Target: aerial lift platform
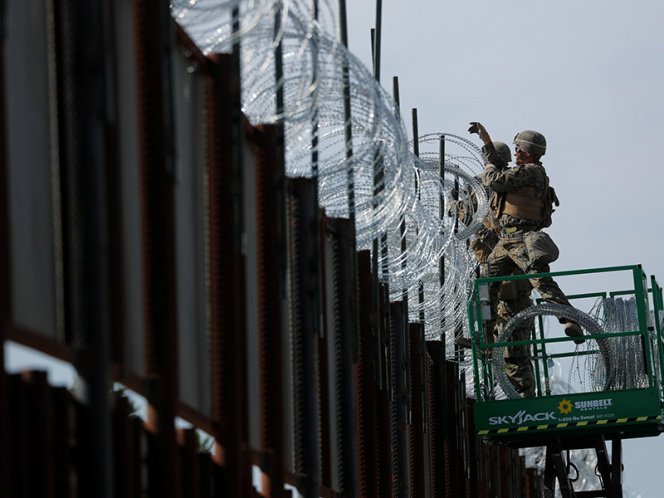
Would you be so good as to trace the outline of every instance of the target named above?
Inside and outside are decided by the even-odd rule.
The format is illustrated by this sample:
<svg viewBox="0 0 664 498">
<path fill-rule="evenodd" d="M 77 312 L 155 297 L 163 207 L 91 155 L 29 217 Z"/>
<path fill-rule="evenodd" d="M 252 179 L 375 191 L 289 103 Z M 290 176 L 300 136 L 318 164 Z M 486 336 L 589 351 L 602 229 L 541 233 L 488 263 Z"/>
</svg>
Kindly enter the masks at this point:
<svg viewBox="0 0 664 498">
<path fill-rule="evenodd" d="M 663 327 L 664 317 L 662 291 L 654 276 L 647 277 L 640 265 L 476 279 L 468 305 L 476 399 L 474 418 L 477 435 L 514 448 L 546 446 L 545 483 L 552 494 L 557 479 L 563 497 L 622 497 L 622 439 L 657 436 L 664 430 L 662 421 L 664 402 L 664 346 Z M 600 281 L 625 280 L 628 286 L 612 291 L 592 291 L 568 296 L 572 305 L 590 300 L 605 303 L 628 300 L 631 304 L 629 325 L 616 328 L 600 317 L 587 315 L 580 323 L 585 330 L 583 346 L 577 347 L 572 338 L 563 335 L 562 326 L 548 327 L 551 306 L 538 302 L 511 320 L 500 337 L 494 338 L 484 330 L 492 314 L 489 287 L 500 282 L 551 276 L 565 289 L 564 280 L 569 277 L 589 283 Z M 504 373 L 504 346 L 530 345 L 536 380 L 535 397 L 520 397 Z M 590 449 L 596 452 L 600 490 L 575 491 L 573 469 L 569 450 Z M 557 362 L 572 363 L 572 378 L 585 367 L 587 380 L 580 387 L 566 385 L 562 393 L 549 383 L 550 372 Z M 525 322 L 532 332 L 529 340 L 511 341 L 509 329 L 512 321 L 521 315 L 532 317 Z M 620 370 L 624 364 L 637 368 L 628 379 Z M 620 358 L 621 351 L 637 352 L 634 358 Z M 612 442 L 610 457 L 606 444 L 607 440 Z M 570 308 L 552 305 L 558 311 Z"/>
</svg>

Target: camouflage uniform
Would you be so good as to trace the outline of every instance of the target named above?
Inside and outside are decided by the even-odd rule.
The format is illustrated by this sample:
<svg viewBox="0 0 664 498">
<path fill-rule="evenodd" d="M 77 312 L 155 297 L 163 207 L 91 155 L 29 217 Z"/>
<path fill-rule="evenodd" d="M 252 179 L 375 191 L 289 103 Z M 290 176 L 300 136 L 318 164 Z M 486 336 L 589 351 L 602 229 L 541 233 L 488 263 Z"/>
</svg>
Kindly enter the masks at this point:
<svg viewBox="0 0 664 498">
<path fill-rule="evenodd" d="M 491 320 L 484 323 L 484 328 L 488 342 L 494 342 L 503 330 L 505 325 L 510 318 L 520 311 L 533 305 L 533 301 L 529 298 L 532 287 L 527 280 L 496 283 L 490 286 Z M 481 276 L 486 277 L 488 273 L 486 268 L 490 255 L 500 240 L 496 230 L 500 227 L 496 217 L 497 213 L 493 208 L 487 216 L 483 227 L 478 230 L 471 242 L 470 246 L 481 269 Z M 495 149 L 486 146 L 482 148 L 486 158 L 498 171 L 505 170 L 508 166 L 508 161 L 498 156 Z M 524 357 L 529 356 L 526 348 L 513 348 L 510 357 Z M 492 199 L 496 194 L 486 187 L 488 198 Z M 506 370 L 512 370 L 510 360 L 506 358 Z M 528 379 L 523 379 L 522 384 L 532 386 L 532 377 L 528 384 Z M 515 335 L 523 335 L 524 331 L 520 329 L 515 331 Z M 484 183 L 483 174 L 477 178 Z M 529 335 L 529 329 L 524 332 Z M 492 206 L 496 203 L 492 202 Z"/>
<path fill-rule="evenodd" d="M 476 232 L 474 237 L 469 245 L 481 267 L 486 264 L 488 257 L 498 242 L 499 238 L 496 232 L 498 226 L 494 211 L 490 211 L 485 219 L 482 227 Z M 500 156 L 495 147 L 490 147 L 484 146 L 482 150 L 487 162 L 491 162 L 499 170 L 507 168 L 510 158 L 504 158 Z M 491 190 L 485 186 L 488 198 L 491 199 L 494 194 Z M 480 182 L 485 183 L 482 174 L 477 177 Z"/>
<path fill-rule="evenodd" d="M 549 236 L 539 229 L 543 228 L 536 222 L 502 213 L 497 219 L 498 226 L 502 229 L 500 238 L 488 259 L 488 272 L 492 276 L 549 272 L 549 264 L 558 258 L 558 249 Z M 528 186 L 544 193 L 548 186 L 548 178 L 541 163 L 522 164 L 512 168 L 500 170 L 490 163 L 486 165 L 483 180 L 484 185 L 494 191 L 498 197 L 507 192 L 513 192 Z M 505 355 L 507 376 L 520 394 L 526 396 L 534 396 L 534 376 L 531 362 L 530 346 L 508 347 Z M 569 302 L 556 283 L 549 277 L 528 280 L 544 300 L 569 306 Z M 516 300 L 511 302 L 501 299 L 497 307 L 497 318 L 502 326 L 519 311 L 533 304 L 530 300 L 518 295 Z M 525 340 L 530 338 L 531 324 L 526 324 L 513 332 L 512 340 Z M 506 227 L 516 231 L 505 233 Z"/>
<path fill-rule="evenodd" d="M 495 230 L 495 219 L 490 212 L 482 227 L 474 234 L 474 238 L 470 242 L 470 247 L 477 261 L 481 266 L 486 264 L 488 257 L 498 242 L 499 238 Z"/>
</svg>

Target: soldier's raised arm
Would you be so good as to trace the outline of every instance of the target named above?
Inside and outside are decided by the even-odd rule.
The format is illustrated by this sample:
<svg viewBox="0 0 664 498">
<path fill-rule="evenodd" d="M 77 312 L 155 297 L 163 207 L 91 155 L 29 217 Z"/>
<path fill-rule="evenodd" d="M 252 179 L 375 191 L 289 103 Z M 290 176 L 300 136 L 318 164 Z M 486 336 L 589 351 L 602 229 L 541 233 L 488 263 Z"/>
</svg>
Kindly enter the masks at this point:
<svg viewBox="0 0 664 498">
<path fill-rule="evenodd" d="M 472 134 L 478 134 L 480 138 L 485 146 L 491 146 L 492 142 L 489 134 L 485 127 L 479 122 L 470 122 L 470 126 L 467 131 Z"/>
<path fill-rule="evenodd" d="M 478 134 L 483 143 L 482 151 L 485 157 L 486 162 L 485 165 L 492 164 L 499 169 L 504 169 L 511 160 L 511 156 L 509 152 L 509 147 L 505 144 L 501 142 L 493 142 L 486 128 L 479 122 L 470 122 L 469 133 L 474 134 Z M 507 147 L 507 153 L 503 150 L 498 150 L 497 144 Z"/>
</svg>

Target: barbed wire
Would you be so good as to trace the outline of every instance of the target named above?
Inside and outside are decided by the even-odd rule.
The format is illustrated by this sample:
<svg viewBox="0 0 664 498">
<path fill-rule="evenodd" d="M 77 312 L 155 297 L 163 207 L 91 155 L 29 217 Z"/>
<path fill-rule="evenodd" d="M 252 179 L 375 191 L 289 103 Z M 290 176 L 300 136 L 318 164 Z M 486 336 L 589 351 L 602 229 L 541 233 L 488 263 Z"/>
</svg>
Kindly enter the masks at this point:
<svg viewBox="0 0 664 498">
<path fill-rule="evenodd" d="M 319 2 L 318 19 L 314 19 L 312 2 L 264 0 L 174 0 L 171 5 L 173 15 L 205 53 L 231 51 L 234 43 L 240 43 L 241 65 L 242 109 L 251 123 L 280 123 L 284 125 L 287 175 L 294 177 L 318 176 L 320 205 L 329 216 L 349 217 L 349 209 L 354 209 L 357 249 L 372 249 L 374 240 L 379 240 L 380 279 L 389 285 L 391 300 L 400 300 L 405 292 L 411 296 L 409 314 L 411 321 L 418 321 L 423 313 L 427 340 L 445 338 L 449 344 L 468 327 L 465 312 L 466 289 L 471 285 L 476 264 L 465 242 L 481 225 L 488 210 L 487 194 L 476 177 L 483 167 L 482 151 L 468 139 L 445 133 L 433 133 L 419 137 L 420 157 L 414 156 L 397 104 L 375 79 L 369 69 L 337 40 L 334 10 L 328 2 Z M 279 45 L 283 62 L 283 78 L 278 82 L 275 77 L 276 50 Z M 437 147 L 441 140 L 445 140 L 444 177 L 439 174 L 441 160 L 438 152 L 426 150 Z M 456 202 L 465 202 L 470 208 L 462 223 L 457 216 Z M 353 179 L 354 206 L 349 203 L 348 173 Z M 276 94 L 283 91 L 283 109 L 277 109 Z M 344 107 L 345 92 L 350 95 L 350 117 Z M 420 284 L 424 287 L 425 302 L 418 301 Z M 311 166 L 314 152 L 318 159 L 316 173 Z M 440 274 L 444 272 L 444 284 L 440 285 Z M 351 130 L 350 141 L 346 138 L 347 128 Z"/>
</svg>

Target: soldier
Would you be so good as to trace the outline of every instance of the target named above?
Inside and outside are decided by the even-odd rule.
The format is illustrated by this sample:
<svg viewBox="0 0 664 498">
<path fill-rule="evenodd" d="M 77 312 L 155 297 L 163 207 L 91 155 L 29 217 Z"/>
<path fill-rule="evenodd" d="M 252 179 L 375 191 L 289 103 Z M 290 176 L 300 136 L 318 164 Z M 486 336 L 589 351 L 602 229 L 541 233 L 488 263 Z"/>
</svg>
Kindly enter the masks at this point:
<svg viewBox="0 0 664 498">
<path fill-rule="evenodd" d="M 546 140 L 540 132 L 526 130 L 516 135 L 514 140 L 516 168 L 500 169 L 490 162 L 486 164 L 482 182 L 495 193 L 492 199 L 492 205 L 500 231 L 498 242 L 488 258 L 488 268 L 490 276 L 542 273 L 549 272 L 549 264 L 558 258 L 558 249 L 549 236 L 540 230 L 551 225 L 552 203 L 559 204 L 555 192 L 549 185 L 549 180 L 540 159 L 546 152 Z M 522 396 L 534 396 L 534 376 L 529 347 L 509 347 L 506 352 L 505 359 L 507 376 Z M 531 284 L 544 300 L 570 306 L 569 302 L 552 277 L 530 279 Z M 489 160 L 496 156 L 489 134 L 480 123 L 471 123 L 469 133 L 477 133 L 483 141 Z M 559 322 L 564 325 L 564 332 L 579 344 L 583 342 L 583 332 L 577 323 L 567 318 L 560 318 Z M 502 307 L 500 314 L 509 319 L 520 306 L 513 306 L 501 299 L 498 307 Z M 528 339 L 530 335 L 529 327 L 523 327 L 514 331 L 512 338 L 516 340 Z"/>
<path fill-rule="evenodd" d="M 486 322 L 484 328 L 487 335 L 486 340 L 493 342 L 500 334 L 508 320 L 520 311 L 534 305 L 529 295 L 532 287 L 527 279 L 517 281 L 506 281 L 490 286 L 490 299 L 492 310 L 492 315 L 490 320 Z M 495 206 L 495 194 L 490 189 L 485 187 L 492 206 L 482 226 L 475 234 L 470 244 L 470 248 L 473 252 L 480 268 L 480 276 L 485 277 L 489 276 L 487 265 L 489 256 L 499 241 L 499 228 Z M 512 159 L 509 146 L 503 142 L 493 141 L 491 148 L 484 146 L 483 151 L 486 163 L 490 162 L 499 170 L 507 169 Z M 466 218 L 472 210 L 464 206 L 467 201 L 461 201 L 457 209 L 457 215 L 462 221 L 467 222 Z M 458 337 L 455 344 L 465 348 L 471 348 L 470 338 Z M 471 198 L 472 203 L 476 204 L 475 199 Z M 482 182 L 482 174 L 478 178 Z"/>
<path fill-rule="evenodd" d="M 489 255 L 499 240 L 496 231 L 498 227 L 496 222 L 495 213 L 490 211 L 483 223 L 483 225 L 475 234 L 470 246 L 481 268 L 485 266 Z M 509 145 L 495 140 L 492 144 L 493 162 L 499 170 L 507 168 L 509 163 L 512 160 Z M 487 149 L 485 145 L 483 152 L 486 160 L 489 162 Z M 492 195 L 491 190 L 487 188 L 487 194 L 490 199 Z M 476 179 L 482 181 L 481 176 Z"/>
</svg>

